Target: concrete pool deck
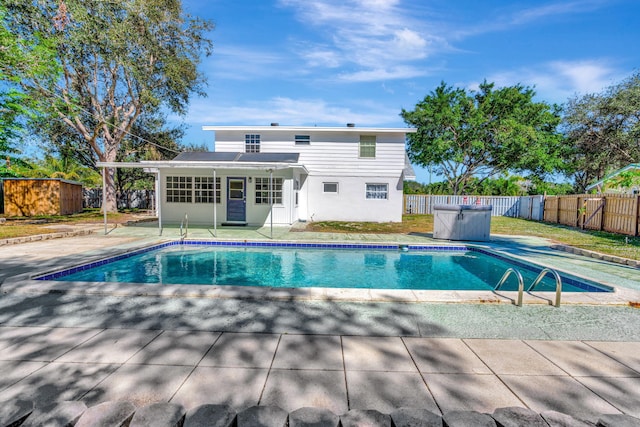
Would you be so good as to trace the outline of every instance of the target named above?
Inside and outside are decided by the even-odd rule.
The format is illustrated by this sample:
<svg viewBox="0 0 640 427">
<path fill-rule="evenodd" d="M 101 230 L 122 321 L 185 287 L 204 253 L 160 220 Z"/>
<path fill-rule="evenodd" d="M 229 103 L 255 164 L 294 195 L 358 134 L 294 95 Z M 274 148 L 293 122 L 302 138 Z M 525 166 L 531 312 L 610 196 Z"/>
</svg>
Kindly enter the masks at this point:
<svg viewBox="0 0 640 427">
<path fill-rule="evenodd" d="M 406 302 L 389 299 L 336 298 L 291 300 L 283 298 L 265 302 L 261 296 L 191 297 L 76 293 L 72 292 L 22 291 L 13 277 L 72 265 L 163 240 L 179 238 L 178 229 L 165 229 L 161 238 L 153 227 L 120 227 L 108 233 L 2 246 L 0 250 L 0 401 L 24 398 L 42 403 L 54 400 L 83 400 L 90 405 L 109 400 L 127 399 L 139 405 L 155 401 L 180 402 L 188 408 L 204 403 L 226 403 L 239 410 L 252 405 L 276 405 L 290 411 L 306 405 L 327 408 L 338 414 L 350 409 L 377 409 L 384 413 L 401 406 L 421 407 L 440 414 L 459 409 L 489 412 L 498 407 L 521 406 L 537 411 L 554 410 L 594 421 L 599 413 L 625 413 L 640 418 L 640 311 L 627 305 L 575 304 L 568 302 L 558 309 L 544 304 L 526 304 L 522 309 L 510 304 L 465 304 Z M 498 237 L 491 242 L 491 247 L 636 291 L 640 286 L 637 269 L 554 251 L 542 239 Z M 423 243 L 432 241 L 424 236 L 380 235 L 333 235 L 292 232 L 278 228 L 273 233 L 280 240 L 389 241 L 400 243 Z M 248 240 L 269 238 L 269 229 L 220 229 L 218 238 Z M 209 230 L 190 228 L 189 239 L 211 238 Z"/>
</svg>

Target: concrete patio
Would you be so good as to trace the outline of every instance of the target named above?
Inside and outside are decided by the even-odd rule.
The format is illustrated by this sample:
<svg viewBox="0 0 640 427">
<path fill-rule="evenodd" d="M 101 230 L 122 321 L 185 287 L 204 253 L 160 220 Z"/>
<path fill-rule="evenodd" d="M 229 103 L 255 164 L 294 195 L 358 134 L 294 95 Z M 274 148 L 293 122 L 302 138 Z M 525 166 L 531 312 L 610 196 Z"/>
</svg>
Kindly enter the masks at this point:
<svg viewBox="0 0 640 427">
<path fill-rule="evenodd" d="M 421 407 L 440 414 L 459 409 L 492 412 L 496 407 L 519 406 L 537 411 L 554 410 L 593 421 L 602 413 L 640 415 L 640 311 L 627 305 L 565 305 L 558 309 L 546 305 L 474 304 L 409 303 L 394 301 L 264 301 L 255 298 L 177 297 L 103 295 L 9 291 L 1 283 L 14 276 L 70 265 L 165 239 L 176 238 L 177 229 L 165 229 L 161 237 L 153 227 L 135 226 L 90 235 L 5 246 L 0 246 L 0 389 L 0 400 L 31 399 L 38 403 L 79 399 L 91 405 L 110 400 L 129 400 L 140 406 L 157 401 L 182 403 L 187 409 L 203 403 L 225 403 L 238 410 L 254 405 L 275 405 L 289 411 L 305 406 L 325 407 L 338 414 L 354 409 L 375 409 L 387 413 L 398 407 Z M 490 244 L 518 255 L 534 257 L 593 276 L 599 276 L 632 290 L 639 286 L 637 269 L 552 251 L 540 238 L 495 238 Z M 322 239 L 412 242 L 429 241 L 426 236 L 322 235 Z M 219 238 L 254 239 L 268 230 L 226 230 L 220 230 Z M 320 236 L 277 229 L 278 239 L 316 240 Z M 204 238 L 211 231 L 190 229 L 190 238 Z"/>
</svg>

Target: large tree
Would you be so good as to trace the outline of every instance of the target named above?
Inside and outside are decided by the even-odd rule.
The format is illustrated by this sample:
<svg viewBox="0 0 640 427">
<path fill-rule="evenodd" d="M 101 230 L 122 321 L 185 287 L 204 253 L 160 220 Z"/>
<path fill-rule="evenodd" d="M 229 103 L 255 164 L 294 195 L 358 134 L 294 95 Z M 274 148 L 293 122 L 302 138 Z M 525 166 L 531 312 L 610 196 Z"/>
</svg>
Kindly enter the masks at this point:
<svg viewBox="0 0 640 427">
<path fill-rule="evenodd" d="M 402 110 L 401 115 L 407 124 L 417 128 L 417 133 L 408 135 L 408 155 L 413 162 L 424 167 L 433 166 L 437 172 L 445 176 L 454 194 L 464 193 L 473 177 L 481 180 L 512 171 L 528 171 L 539 177 L 562 166 L 561 156 L 563 147 L 563 136 L 556 130 L 560 120 L 560 107 L 534 101 L 535 91 L 531 88 L 518 85 L 495 89 L 494 84 L 485 82 L 475 91 L 451 87 L 444 82 L 417 104 L 413 111 Z"/>
<path fill-rule="evenodd" d="M 7 28 L 23 40 L 31 41 L 37 32 L 56 42 L 56 59 L 62 71 L 62 77 L 54 82 L 45 81 L 37 76 L 25 75 L 23 66 L 12 69 L 13 77 L 20 79 L 23 91 L 46 106 L 49 120 L 60 120 L 89 150 L 99 161 L 111 162 L 116 160 L 121 143 L 130 135 L 136 122 L 148 111 L 153 112 L 163 108 L 178 114 L 185 114 L 191 95 L 195 93 L 203 95 L 204 75 L 197 70 L 203 54 L 210 54 L 211 43 L 204 35 L 213 27 L 210 22 L 189 16 L 183 11 L 181 0 L 122 0 L 112 1 L 90 0 L 3 0 L 8 12 L 6 19 Z M 107 211 L 116 210 L 114 174 L 110 169 L 106 181 Z"/>
<path fill-rule="evenodd" d="M 569 100 L 564 117 L 564 125 L 568 140 L 573 150 L 571 159 L 576 185 L 580 191 L 592 182 L 601 179 L 614 170 L 632 163 L 640 162 L 640 72 L 626 79 L 622 83 L 611 86 L 600 93 L 577 96 Z"/>
</svg>

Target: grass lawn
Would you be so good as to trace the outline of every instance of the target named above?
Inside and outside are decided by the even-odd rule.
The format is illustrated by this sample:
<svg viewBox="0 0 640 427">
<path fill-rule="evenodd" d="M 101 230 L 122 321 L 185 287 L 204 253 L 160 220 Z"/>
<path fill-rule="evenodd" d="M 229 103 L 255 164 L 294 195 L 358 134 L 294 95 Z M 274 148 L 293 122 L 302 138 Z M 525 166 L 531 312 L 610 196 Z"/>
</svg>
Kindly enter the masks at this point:
<svg viewBox="0 0 640 427">
<path fill-rule="evenodd" d="M 6 223 L 0 223 L 0 239 L 4 239 L 34 235 L 54 233 L 60 231 L 59 226 L 78 224 L 95 224 L 102 223 L 104 219 L 103 215 L 97 208 L 72 215 L 58 216 L 44 216 L 24 218 L 7 218 Z M 108 213 L 108 221 L 111 223 L 120 223 L 128 221 L 133 216 L 128 213 Z"/>
<path fill-rule="evenodd" d="M 622 235 L 596 231 L 581 230 L 559 225 L 506 217 L 492 217 L 491 224 L 491 234 L 534 236 L 546 238 L 554 242 L 636 260 L 640 260 L 640 237 L 626 237 Z M 310 223 L 305 230 L 309 231 L 355 233 L 431 233 L 433 229 L 433 215 L 404 215 L 402 223 L 367 223 L 345 222 L 326 222 Z"/>
</svg>

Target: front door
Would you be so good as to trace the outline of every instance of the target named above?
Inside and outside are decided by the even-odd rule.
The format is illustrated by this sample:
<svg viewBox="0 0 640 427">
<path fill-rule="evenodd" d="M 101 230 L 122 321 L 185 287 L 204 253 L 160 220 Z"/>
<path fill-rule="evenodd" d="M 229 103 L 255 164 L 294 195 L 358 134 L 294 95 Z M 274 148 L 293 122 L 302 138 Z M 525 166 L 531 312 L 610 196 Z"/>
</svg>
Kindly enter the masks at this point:
<svg viewBox="0 0 640 427">
<path fill-rule="evenodd" d="M 245 189 L 246 183 L 246 178 L 235 178 L 227 177 L 227 221 L 232 222 L 246 222 L 246 193 Z"/>
</svg>

